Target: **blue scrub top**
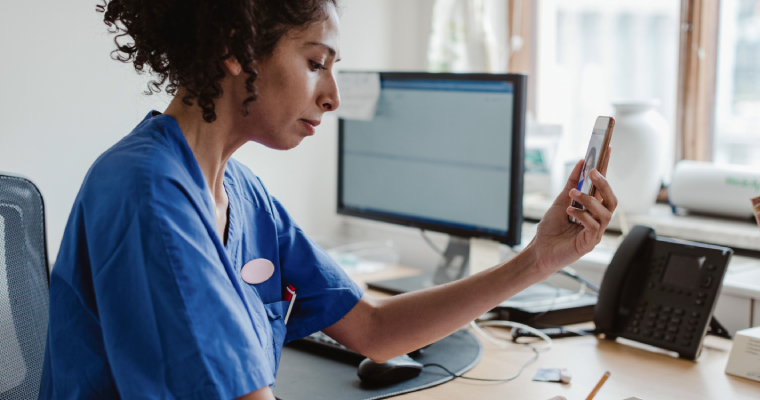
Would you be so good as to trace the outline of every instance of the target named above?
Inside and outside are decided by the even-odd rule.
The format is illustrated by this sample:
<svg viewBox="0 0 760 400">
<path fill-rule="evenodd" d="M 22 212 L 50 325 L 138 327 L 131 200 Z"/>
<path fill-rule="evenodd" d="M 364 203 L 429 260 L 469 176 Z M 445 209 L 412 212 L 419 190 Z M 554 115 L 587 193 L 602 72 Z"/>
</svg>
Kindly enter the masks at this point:
<svg viewBox="0 0 760 400">
<path fill-rule="evenodd" d="M 232 158 L 227 165 L 223 182 L 229 198 L 229 232 L 226 246 L 218 237 L 210 193 L 195 158 L 174 118 L 153 111 L 128 135 L 98 159 L 88 173 L 73 206 L 51 278 L 49 327 L 39 399 L 232 399 L 274 383 L 283 344 L 334 324 L 354 307 L 364 293 L 292 220 L 279 202 L 267 193 L 260 180 L 247 168 Z M 251 285 L 241 279 L 241 268 L 247 262 L 261 257 L 274 262 L 275 274 L 265 282 Z M 288 303 L 282 300 L 287 284 L 296 287 L 297 297 L 287 327 L 283 322 Z"/>
</svg>

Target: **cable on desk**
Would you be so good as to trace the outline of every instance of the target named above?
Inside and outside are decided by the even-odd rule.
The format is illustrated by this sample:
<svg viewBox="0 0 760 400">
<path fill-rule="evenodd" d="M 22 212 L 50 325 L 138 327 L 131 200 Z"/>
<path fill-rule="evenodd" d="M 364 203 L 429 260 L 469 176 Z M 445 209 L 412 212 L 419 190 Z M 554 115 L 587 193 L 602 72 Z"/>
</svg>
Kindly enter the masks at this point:
<svg viewBox="0 0 760 400">
<path fill-rule="evenodd" d="M 465 379 L 469 380 L 491 382 L 505 382 L 513 380 L 520 376 L 526 366 L 537 360 L 540 353 L 536 348 L 529 346 L 533 351 L 535 355 L 522 364 L 522 365 L 516 374 L 508 378 L 496 379 L 466 377 L 461 374 L 456 374 L 451 371 L 442 365 L 434 363 L 424 364 L 423 367 L 437 367 L 443 370 L 448 373 L 455 378 Z"/>
<path fill-rule="evenodd" d="M 496 379 L 468 377 L 462 376 L 464 374 L 455 374 L 444 366 L 436 363 L 423 364 L 423 367 L 437 367 L 448 373 L 455 378 L 465 379 L 477 381 L 492 382 L 505 382 L 513 380 L 520 376 L 524 369 L 530 364 L 537 360 L 540 354 L 540 350 L 549 350 L 552 346 L 552 340 L 546 335 L 536 329 L 520 323 L 509 321 L 482 321 L 478 323 L 472 320 L 471 325 L 476 332 L 486 340 L 499 347 L 504 348 L 527 347 L 531 349 L 534 353 L 533 357 L 524 362 L 516 374 L 507 378 Z M 481 326 L 498 326 L 524 329 L 543 339 L 547 344 L 543 347 L 539 347 L 528 344 L 515 345 L 508 341 L 501 342 L 496 339 L 482 330 Z"/>
<path fill-rule="evenodd" d="M 487 341 L 501 348 L 508 348 L 516 346 L 511 339 L 501 342 L 492 336 L 486 333 L 481 327 L 497 326 L 502 327 L 519 328 L 532 333 L 546 342 L 546 344 L 542 347 L 538 347 L 528 344 L 527 345 L 532 348 L 538 350 L 545 350 L 547 351 L 552 348 L 553 342 L 551 338 L 539 330 L 535 328 L 519 323 L 511 321 L 482 321 L 477 323 L 473 320 L 470 324 L 473 329 L 482 337 Z M 527 344 L 522 344 L 517 346 L 521 347 Z"/>
</svg>

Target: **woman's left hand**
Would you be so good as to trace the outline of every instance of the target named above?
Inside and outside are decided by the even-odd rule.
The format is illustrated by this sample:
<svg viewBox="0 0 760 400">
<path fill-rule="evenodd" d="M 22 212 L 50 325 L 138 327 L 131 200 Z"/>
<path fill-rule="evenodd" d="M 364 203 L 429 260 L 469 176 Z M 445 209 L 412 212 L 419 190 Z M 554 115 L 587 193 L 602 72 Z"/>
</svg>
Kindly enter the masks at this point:
<svg viewBox="0 0 760 400">
<path fill-rule="evenodd" d="M 596 188 L 596 193 L 593 197 L 576 190 L 584 160 L 580 160 L 576 165 L 562 192 L 556 199 L 538 225 L 536 235 L 530 246 L 534 247 L 537 267 L 548 276 L 575 261 L 593 249 L 601 240 L 602 236 L 608 225 L 618 202 L 605 176 L 611 151 L 609 147 L 607 154 L 602 164 L 601 172 L 594 169 L 589 173 L 589 177 Z M 586 210 L 577 209 L 571 206 L 573 199 L 584 206 Z M 568 216 L 574 217 L 580 224 L 570 222 Z"/>
</svg>

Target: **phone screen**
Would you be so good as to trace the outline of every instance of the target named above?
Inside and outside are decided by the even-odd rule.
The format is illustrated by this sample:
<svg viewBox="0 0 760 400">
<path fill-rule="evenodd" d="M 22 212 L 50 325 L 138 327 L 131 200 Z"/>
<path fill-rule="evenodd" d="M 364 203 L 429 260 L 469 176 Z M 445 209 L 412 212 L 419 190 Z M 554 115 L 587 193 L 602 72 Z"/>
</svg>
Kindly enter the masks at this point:
<svg viewBox="0 0 760 400">
<path fill-rule="evenodd" d="M 588 194 L 590 193 L 592 185 L 589 175 L 590 171 L 595 168 L 599 168 L 601 160 L 602 148 L 604 146 L 605 136 L 608 126 L 609 118 L 599 118 L 596 122 L 589 143 L 579 181 L 576 189 L 583 193 Z M 582 209 L 585 208 L 573 200 L 573 207 Z"/>
<path fill-rule="evenodd" d="M 593 168 L 598 168 L 599 158 L 603 144 L 606 131 L 606 125 L 604 129 L 594 129 L 589 145 L 585 158 L 584 164 L 581 173 L 581 178 L 576 189 L 586 194 L 589 193 L 592 185 L 589 177 L 589 173 Z"/>
</svg>

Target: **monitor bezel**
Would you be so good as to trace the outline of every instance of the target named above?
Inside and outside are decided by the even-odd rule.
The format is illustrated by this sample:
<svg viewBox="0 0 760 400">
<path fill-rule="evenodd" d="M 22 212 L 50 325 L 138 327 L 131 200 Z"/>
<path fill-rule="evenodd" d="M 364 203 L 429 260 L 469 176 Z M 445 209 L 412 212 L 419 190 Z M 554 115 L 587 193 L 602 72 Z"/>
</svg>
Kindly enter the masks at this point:
<svg viewBox="0 0 760 400">
<path fill-rule="evenodd" d="M 527 103 L 527 75 L 521 74 L 450 73 L 390 72 L 379 72 L 380 79 L 407 80 L 460 80 L 508 82 L 513 84 L 514 95 L 513 110 L 512 143 L 510 187 L 510 201 L 507 205 L 509 212 L 508 231 L 504 234 L 499 234 L 474 228 L 470 229 L 421 220 L 413 220 L 390 213 L 381 213 L 348 207 L 343 204 L 343 160 L 344 120 L 339 118 L 338 141 L 338 181 L 337 214 L 345 215 L 444 233 L 455 236 L 468 238 L 473 237 L 494 240 L 510 246 L 519 245 L 521 240 L 521 231 L 523 220 L 523 191 L 525 116 Z"/>
</svg>

